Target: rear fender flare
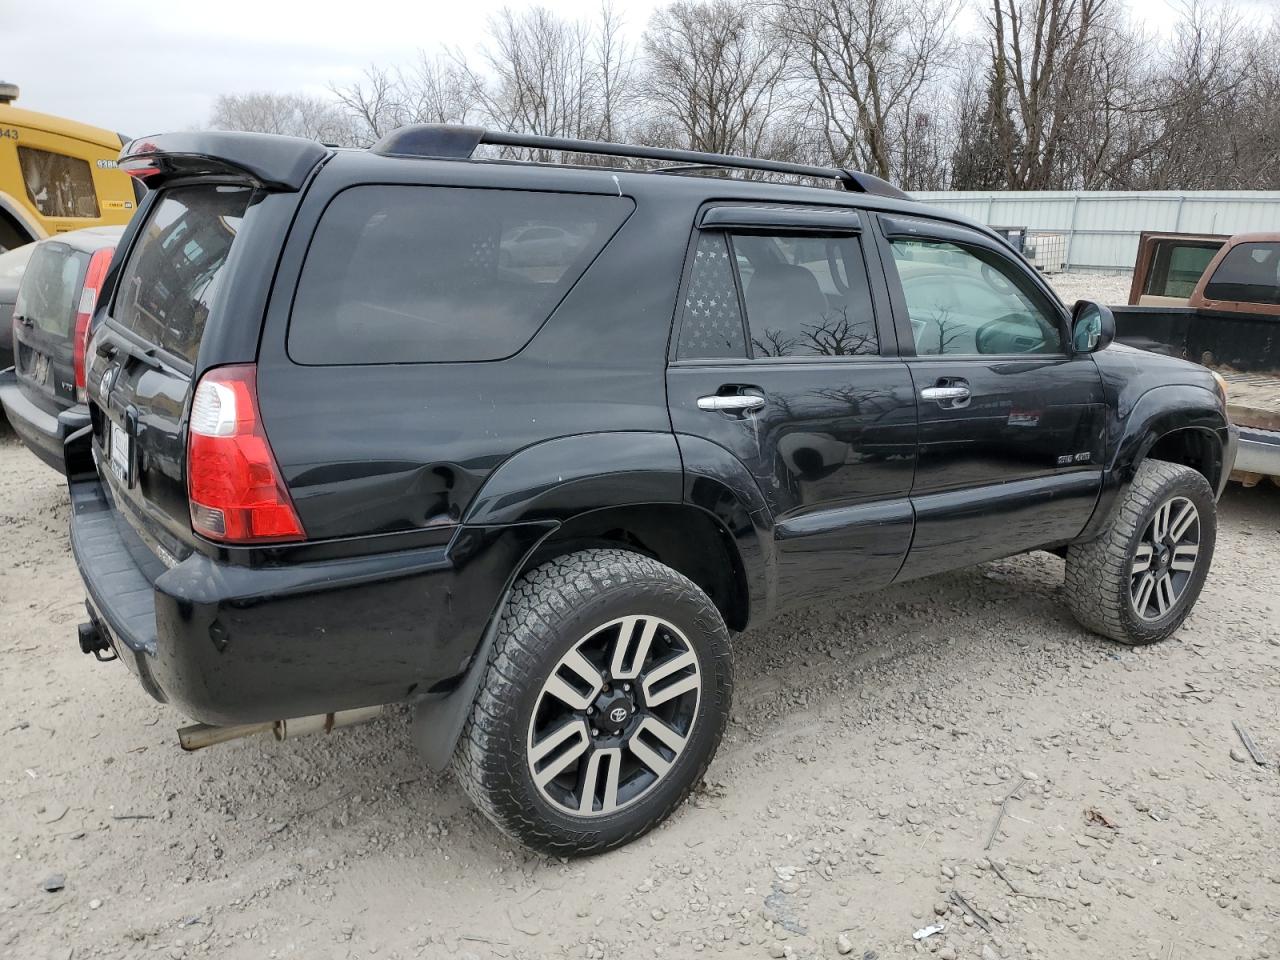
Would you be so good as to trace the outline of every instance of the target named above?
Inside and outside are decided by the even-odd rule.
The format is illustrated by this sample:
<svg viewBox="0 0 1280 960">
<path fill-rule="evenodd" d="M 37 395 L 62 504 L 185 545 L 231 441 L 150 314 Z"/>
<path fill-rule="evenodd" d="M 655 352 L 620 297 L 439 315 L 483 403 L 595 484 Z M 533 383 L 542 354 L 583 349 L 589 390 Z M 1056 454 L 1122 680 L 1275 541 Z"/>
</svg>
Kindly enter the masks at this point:
<svg viewBox="0 0 1280 960">
<path fill-rule="evenodd" d="M 745 467 L 724 449 L 699 438 L 681 437 L 679 444 L 670 433 L 624 432 L 560 438 L 531 446 L 508 459 L 487 480 L 468 509 L 463 524 L 492 528 L 502 524 L 517 524 L 527 529 L 542 526 L 543 534 L 528 544 L 519 562 L 514 565 L 489 616 L 477 649 L 451 691 L 416 702 L 412 736 L 429 767 L 439 771 L 448 765 L 477 695 L 506 603 L 517 576 L 544 541 L 562 523 L 593 510 L 630 505 L 691 503 L 708 511 L 734 536 L 745 570 L 753 616 L 761 612 L 758 597 L 772 597 L 772 579 L 766 575 L 771 561 L 771 525 L 762 495 Z M 693 464 L 681 463 L 687 440 Z"/>
</svg>

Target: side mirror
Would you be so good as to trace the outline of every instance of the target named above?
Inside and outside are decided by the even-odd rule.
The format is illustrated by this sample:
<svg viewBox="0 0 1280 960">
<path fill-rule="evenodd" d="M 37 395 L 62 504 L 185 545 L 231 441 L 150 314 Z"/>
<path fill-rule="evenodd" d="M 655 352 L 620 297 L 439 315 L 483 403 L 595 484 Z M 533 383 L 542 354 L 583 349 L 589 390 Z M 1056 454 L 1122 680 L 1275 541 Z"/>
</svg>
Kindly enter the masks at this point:
<svg viewBox="0 0 1280 960">
<path fill-rule="evenodd" d="M 1080 354 L 1095 352 L 1104 349 L 1115 340 L 1116 330 L 1114 315 L 1108 307 L 1092 301 L 1081 300 L 1077 302 L 1073 311 L 1072 324 L 1072 341 L 1073 351 Z"/>
</svg>

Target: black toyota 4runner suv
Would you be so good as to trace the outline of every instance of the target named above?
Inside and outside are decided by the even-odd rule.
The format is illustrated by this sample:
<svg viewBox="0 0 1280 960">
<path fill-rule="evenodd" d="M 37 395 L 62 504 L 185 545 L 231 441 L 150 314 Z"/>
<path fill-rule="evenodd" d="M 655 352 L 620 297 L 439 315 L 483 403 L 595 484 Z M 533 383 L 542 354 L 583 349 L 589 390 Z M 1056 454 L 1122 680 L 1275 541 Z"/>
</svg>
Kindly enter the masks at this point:
<svg viewBox="0 0 1280 960">
<path fill-rule="evenodd" d="M 706 768 L 726 727 L 733 682 L 731 636 L 791 605 L 823 601 L 1038 548 L 1066 556 L 1066 599 L 1085 628 L 1131 645 L 1167 638 L 1190 612 L 1211 566 L 1216 504 L 1236 447 L 1220 386 L 1203 367 L 1114 345 L 1107 308 L 1081 302 L 1071 314 L 1029 265 L 989 229 L 916 203 L 884 182 L 855 172 L 714 155 L 442 127 L 397 130 L 370 150 L 337 150 L 299 139 L 235 133 L 181 133 L 133 141 L 120 164 L 151 187 L 106 280 L 88 350 L 91 425 L 66 440 L 74 551 L 89 597 L 81 645 L 104 660 L 117 653 L 152 696 L 231 736 L 252 725 L 306 717 L 327 730 L 354 710 L 406 700 L 416 706 L 415 737 L 433 768 L 452 763 L 466 792 L 503 831 L 536 848 L 565 855 L 605 849 L 638 837 L 678 806 Z M 617 168 L 502 159 L 515 148 L 629 158 Z M 764 172 L 833 179 L 843 190 L 767 182 Z M 756 180 L 701 175 L 718 168 L 749 170 Z M 635 159 L 677 164 L 642 172 Z"/>
</svg>

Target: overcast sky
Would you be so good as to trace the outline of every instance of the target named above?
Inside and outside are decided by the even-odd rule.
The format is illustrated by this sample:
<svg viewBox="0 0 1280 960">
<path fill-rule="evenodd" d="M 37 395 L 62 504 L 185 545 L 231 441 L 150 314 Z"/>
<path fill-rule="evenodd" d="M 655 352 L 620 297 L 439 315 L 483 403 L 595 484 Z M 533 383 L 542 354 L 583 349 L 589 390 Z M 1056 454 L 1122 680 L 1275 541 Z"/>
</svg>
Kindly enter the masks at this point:
<svg viewBox="0 0 1280 960">
<path fill-rule="evenodd" d="M 413 61 L 416 51 L 450 44 L 470 54 L 482 39 L 487 18 L 505 5 L 517 9 L 533 4 L 528 0 L 220 0 L 215 4 L 182 0 L 159 2 L 142 0 L 0 0 L 0 80 L 20 85 L 20 105 L 136 136 L 205 124 L 216 95 L 264 90 L 323 93 L 330 82 L 349 83 L 372 61 L 386 66 Z M 1173 0 L 1128 0 L 1134 15 L 1154 30 L 1167 29 Z M 618 0 L 632 37 L 636 39 L 659 0 Z M 598 0 L 543 0 L 542 4 L 567 17 L 589 17 L 599 8 Z"/>
</svg>

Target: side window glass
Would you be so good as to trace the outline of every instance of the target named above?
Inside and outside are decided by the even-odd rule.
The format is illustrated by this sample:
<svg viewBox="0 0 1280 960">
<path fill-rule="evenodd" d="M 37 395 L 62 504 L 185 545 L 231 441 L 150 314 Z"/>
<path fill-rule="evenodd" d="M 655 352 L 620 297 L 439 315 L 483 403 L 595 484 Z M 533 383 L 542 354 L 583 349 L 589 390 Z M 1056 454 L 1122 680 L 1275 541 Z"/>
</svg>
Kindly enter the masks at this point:
<svg viewBox="0 0 1280 960">
<path fill-rule="evenodd" d="M 19 146 L 17 150 L 23 179 L 29 198 L 41 215 L 49 217 L 97 218 L 100 214 L 90 166 L 85 160 L 35 148 Z"/>
<path fill-rule="evenodd" d="M 744 330 L 729 248 L 724 233 L 708 232 L 699 236 L 684 302 L 676 359 L 746 358 L 747 354 Z"/>
<path fill-rule="evenodd" d="M 633 201 L 623 197 L 480 188 L 366 184 L 345 189 L 330 202 L 317 227 L 300 278 L 290 320 L 287 349 L 296 363 L 327 365 L 491 361 L 512 355 L 529 342 L 633 211 Z"/>
<path fill-rule="evenodd" d="M 911 239 L 892 239 L 891 246 L 914 336 L 916 351 L 918 355 L 957 355 L 1062 354 L 1063 345 L 1056 315 L 1031 283 L 1003 258 L 976 247 L 970 248 L 943 241 Z"/>
<path fill-rule="evenodd" d="M 846 235 L 818 236 L 735 234 L 732 239 L 740 271 L 753 357 L 814 357 L 877 354 L 879 349 L 875 320 L 859 238 Z"/>
</svg>

